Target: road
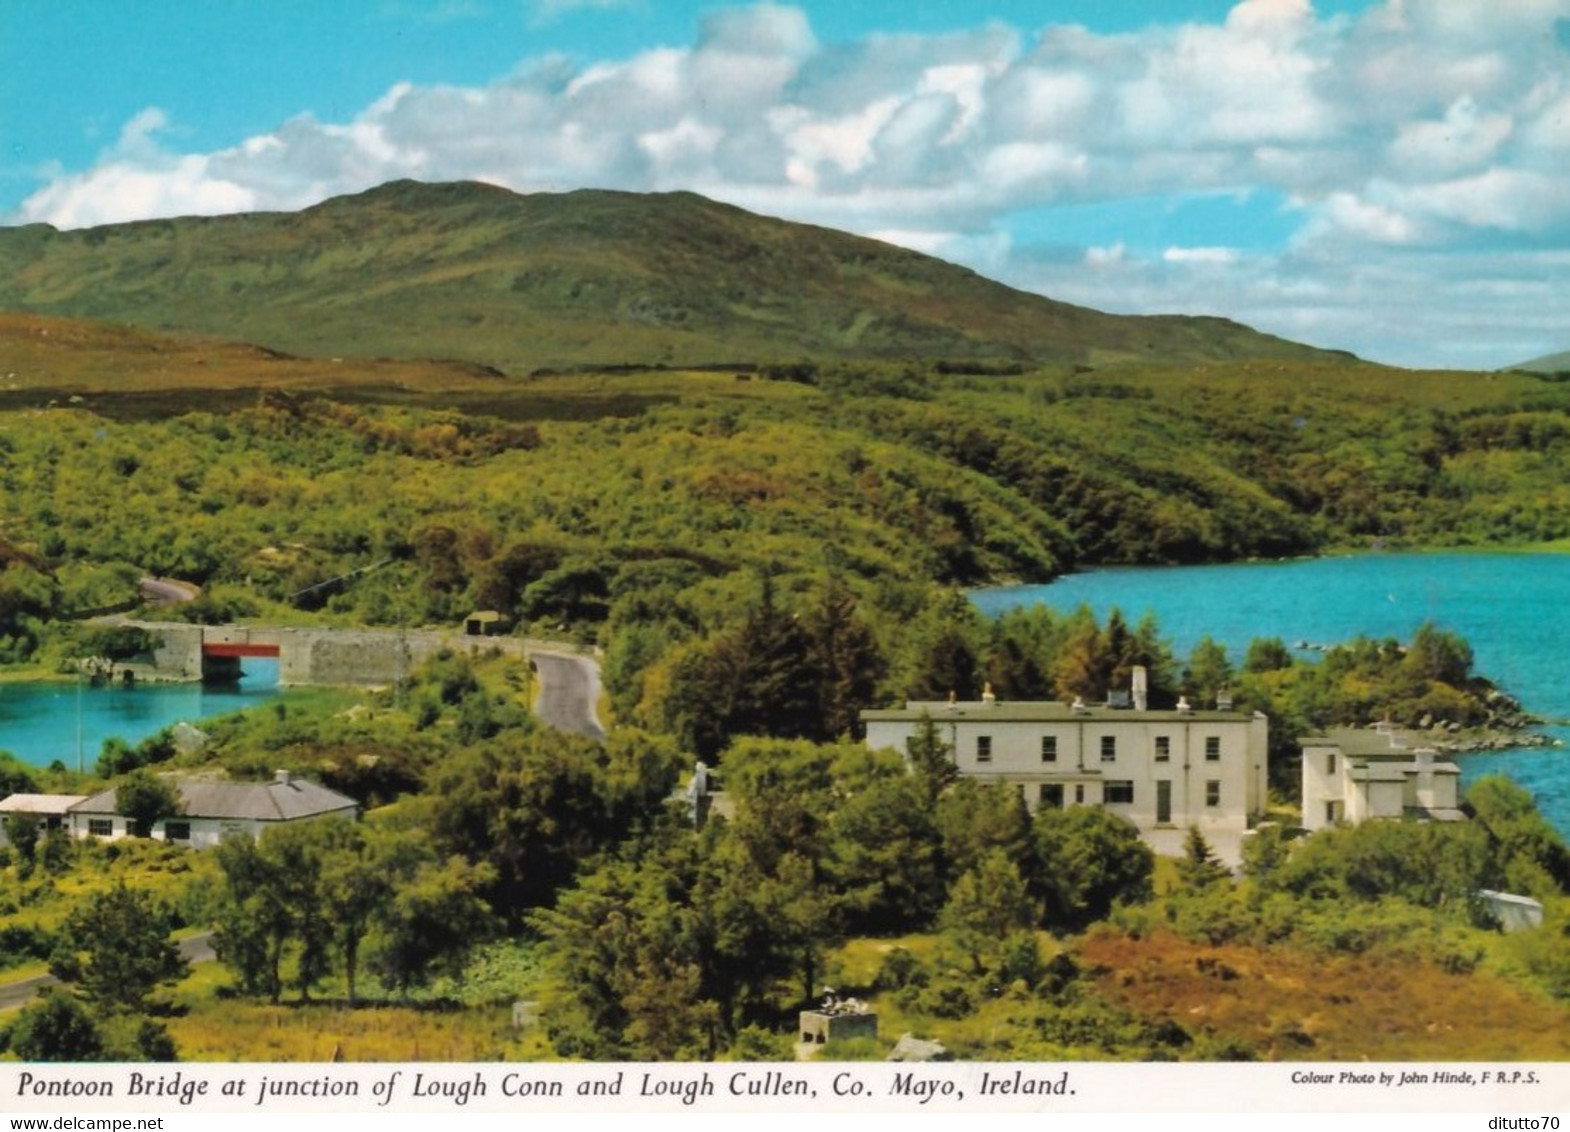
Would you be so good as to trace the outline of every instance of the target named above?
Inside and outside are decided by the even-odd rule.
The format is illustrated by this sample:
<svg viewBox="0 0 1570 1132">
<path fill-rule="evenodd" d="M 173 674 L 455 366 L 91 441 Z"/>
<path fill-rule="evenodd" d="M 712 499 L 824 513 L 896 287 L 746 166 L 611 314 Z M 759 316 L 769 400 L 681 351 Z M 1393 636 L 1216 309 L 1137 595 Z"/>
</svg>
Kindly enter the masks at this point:
<svg viewBox="0 0 1570 1132">
<path fill-rule="evenodd" d="M 597 664 L 589 657 L 564 653 L 533 651 L 529 655 L 539 678 L 539 689 L 533 712 L 542 720 L 554 728 L 598 740 L 605 738 L 605 732 L 597 717 L 596 707 L 600 693 L 600 676 Z"/>
<path fill-rule="evenodd" d="M 60 982 L 54 976 L 45 974 L 6 983 L 0 984 L 0 1011 L 15 1009 L 25 1005 L 41 991 Z M 212 932 L 201 932 L 178 941 L 179 952 L 192 964 L 212 961 L 217 957 L 211 945 Z"/>
<path fill-rule="evenodd" d="M 145 605 L 155 608 L 163 608 L 194 600 L 201 592 L 200 588 L 192 584 L 172 579 L 146 576 L 139 580 L 140 594 Z"/>
</svg>

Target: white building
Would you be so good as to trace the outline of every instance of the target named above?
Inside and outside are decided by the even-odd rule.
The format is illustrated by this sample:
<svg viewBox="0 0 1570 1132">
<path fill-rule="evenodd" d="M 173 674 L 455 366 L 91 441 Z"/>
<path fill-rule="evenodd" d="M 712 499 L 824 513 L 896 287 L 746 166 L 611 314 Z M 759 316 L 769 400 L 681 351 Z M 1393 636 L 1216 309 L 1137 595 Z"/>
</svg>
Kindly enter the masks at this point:
<svg viewBox="0 0 1570 1132">
<path fill-rule="evenodd" d="M 1182 703 L 1174 710 L 1042 702 L 1002 702 L 989 698 L 971 702 L 909 702 L 902 709 L 862 711 L 869 748 L 906 751 L 906 743 L 929 718 L 952 753 L 960 774 L 980 781 L 1017 785 L 1030 808 L 1099 805 L 1128 819 L 1159 852 L 1176 852 L 1188 827 L 1196 827 L 1224 860 L 1236 863 L 1243 834 L 1265 809 L 1268 719 L 1260 713 L 1193 709 Z"/>
<path fill-rule="evenodd" d="M 351 798 L 310 781 L 279 771 L 272 782 L 250 783 L 195 781 L 173 781 L 182 802 L 181 814 L 158 821 L 151 832 L 154 838 L 201 848 L 214 847 L 225 835 L 244 834 L 258 836 L 271 825 L 331 817 L 355 819 L 359 805 Z M 130 835 L 129 820 L 117 810 L 114 789 L 92 795 L 69 809 L 71 835 L 113 840 Z"/>
<path fill-rule="evenodd" d="M 1321 735 L 1302 738 L 1302 825 L 1311 832 L 1343 822 L 1354 824 L 1373 819 L 1462 820 L 1458 801 L 1460 769 L 1455 763 L 1441 760 L 1434 749 L 1408 747 L 1404 735 L 1384 724 L 1370 730 L 1332 729 Z"/>
<path fill-rule="evenodd" d="M 0 819 L 11 814 L 26 814 L 36 818 L 39 836 L 54 828 L 62 828 L 68 825 L 70 808 L 85 800 L 87 796 L 25 793 L 17 793 L 0 800 Z M 0 820 L 0 845 L 8 841 L 2 820 Z"/>
</svg>

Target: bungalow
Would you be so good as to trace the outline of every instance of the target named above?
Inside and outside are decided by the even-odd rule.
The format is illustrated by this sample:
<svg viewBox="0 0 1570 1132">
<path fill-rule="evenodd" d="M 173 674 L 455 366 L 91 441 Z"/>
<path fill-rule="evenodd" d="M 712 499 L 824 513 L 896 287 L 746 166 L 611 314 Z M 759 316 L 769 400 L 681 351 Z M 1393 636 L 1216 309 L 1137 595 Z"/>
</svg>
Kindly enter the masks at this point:
<svg viewBox="0 0 1570 1132">
<path fill-rule="evenodd" d="M 40 835 L 52 829 L 65 827 L 68 823 L 69 810 L 75 805 L 85 800 L 87 796 L 21 793 L 17 793 L 0 800 L 0 845 L 8 841 L 3 824 L 4 817 L 14 814 L 26 814 L 35 817 L 38 823 L 37 828 Z"/>
<path fill-rule="evenodd" d="M 1405 736 L 1383 723 L 1372 730 L 1336 729 L 1298 740 L 1302 749 L 1302 813 L 1304 829 L 1313 831 L 1345 822 L 1354 824 L 1369 820 L 1410 818 L 1420 820 L 1456 821 L 1464 818 L 1458 803 L 1460 770 L 1456 763 L 1441 760 L 1434 749 L 1409 747 Z"/>
<path fill-rule="evenodd" d="M 354 799 L 281 770 L 270 783 L 175 781 L 182 804 L 181 814 L 158 821 L 151 832 L 154 838 L 201 848 L 213 847 L 224 837 L 235 834 L 260 835 L 268 826 L 331 817 L 354 819 L 359 811 Z M 69 809 L 70 832 L 77 838 L 117 839 L 129 835 L 129 820 L 117 810 L 113 788 L 88 797 Z"/>
</svg>

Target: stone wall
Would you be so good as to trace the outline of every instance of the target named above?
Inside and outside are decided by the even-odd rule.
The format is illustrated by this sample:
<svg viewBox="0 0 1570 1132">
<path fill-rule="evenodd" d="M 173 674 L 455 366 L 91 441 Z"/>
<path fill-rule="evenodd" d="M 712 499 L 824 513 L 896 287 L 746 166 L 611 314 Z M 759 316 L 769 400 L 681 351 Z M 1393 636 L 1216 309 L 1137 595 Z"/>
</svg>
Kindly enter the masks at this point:
<svg viewBox="0 0 1570 1132">
<path fill-rule="evenodd" d="M 202 650 L 203 642 L 278 646 L 280 685 L 390 685 L 426 662 L 443 649 L 479 656 L 493 651 L 520 658 L 541 647 L 561 652 L 566 646 L 514 637 L 479 637 L 453 631 L 343 630 L 221 626 L 209 627 L 171 623 L 140 622 L 139 626 L 157 634 L 160 644 L 155 651 L 153 676 L 165 679 L 200 680 L 203 670 Z"/>
</svg>

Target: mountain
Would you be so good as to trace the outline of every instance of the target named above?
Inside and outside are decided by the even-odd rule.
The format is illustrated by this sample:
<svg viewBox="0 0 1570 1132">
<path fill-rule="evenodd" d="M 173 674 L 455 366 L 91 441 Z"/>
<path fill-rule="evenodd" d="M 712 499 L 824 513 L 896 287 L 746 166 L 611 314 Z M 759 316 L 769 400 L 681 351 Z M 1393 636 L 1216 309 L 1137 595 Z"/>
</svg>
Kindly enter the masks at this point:
<svg viewBox="0 0 1570 1132">
<path fill-rule="evenodd" d="M 1022 292 L 929 256 L 845 233 L 755 215 L 690 193 L 645 195 L 595 190 L 525 196 L 484 184 L 399 182 L 295 212 L 157 220 L 70 231 L 39 224 L 0 230 L 0 309 L 94 319 L 247 341 L 281 352 L 324 356 L 456 359 L 519 374 L 543 367 L 796 361 L 879 357 L 1099 364 L 1119 360 L 1331 359 L 1342 356 L 1274 338 L 1220 318 L 1114 316 Z"/>
<path fill-rule="evenodd" d="M 1512 370 L 1532 373 L 1551 374 L 1570 372 L 1570 351 L 1562 351 L 1513 365 L 1505 368 Z"/>
</svg>

